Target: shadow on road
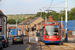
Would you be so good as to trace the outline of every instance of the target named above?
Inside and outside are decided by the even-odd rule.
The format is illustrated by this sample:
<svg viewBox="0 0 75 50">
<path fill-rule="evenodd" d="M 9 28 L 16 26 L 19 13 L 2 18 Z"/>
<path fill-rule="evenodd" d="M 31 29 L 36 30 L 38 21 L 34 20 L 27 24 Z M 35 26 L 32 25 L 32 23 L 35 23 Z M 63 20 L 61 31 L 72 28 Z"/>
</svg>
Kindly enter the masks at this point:
<svg viewBox="0 0 75 50">
<path fill-rule="evenodd" d="M 48 44 L 44 44 L 47 45 L 59 45 L 56 43 L 46 43 Z"/>
</svg>

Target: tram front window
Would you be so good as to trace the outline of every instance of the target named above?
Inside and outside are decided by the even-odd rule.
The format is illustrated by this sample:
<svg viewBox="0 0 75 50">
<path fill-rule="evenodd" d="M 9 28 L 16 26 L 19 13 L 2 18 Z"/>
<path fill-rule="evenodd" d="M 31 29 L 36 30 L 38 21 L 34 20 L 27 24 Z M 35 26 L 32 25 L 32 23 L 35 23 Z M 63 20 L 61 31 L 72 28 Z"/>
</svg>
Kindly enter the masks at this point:
<svg viewBox="0 0 75 50">
<path fill-rule="evenodd" d="M 58 30 L 58 26 L 48 26 L 44 27 L 46 28 L 46 35 L 59 35 Z"/>
</svg>

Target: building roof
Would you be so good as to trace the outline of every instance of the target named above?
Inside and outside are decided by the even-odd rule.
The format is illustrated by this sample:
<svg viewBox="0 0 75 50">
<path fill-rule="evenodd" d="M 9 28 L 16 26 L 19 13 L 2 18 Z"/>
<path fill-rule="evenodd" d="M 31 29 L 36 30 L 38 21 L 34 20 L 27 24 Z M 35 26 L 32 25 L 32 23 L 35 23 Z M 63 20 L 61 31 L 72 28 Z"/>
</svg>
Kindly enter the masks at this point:
<svg viewBox="0 0 75 50">
<path fill-rule="evenodd" d="M 41 22 L 43 23 L 46 21 L 44 20 Z M 38 22 L 38 25 L 42 23 L 40 22 L 39 24 Z"/>
<path fill-rule="evenodd" d="M 27 25 L 33 22 L 34 21 L 40 17 L 36 17 L 31 20 L 29 20 L 25 23 L 23 23 Z"/>
<path fill-rule="evenodd" d="M 28 19 L 23 21 L 20 23 L 18 24 L 21 25 L 23 24 L 28 25 L 40 17 L 32 17 Z"/>
<path fill-rule="evenodd" d="M 29 19 L 25 20 L 18 24 L 21 25 L 27 22 L 28 20 Z"/>
<path fill-rule="evenodd" d="M 5 16 L 1 10 L 0 11 L 0 15 L 1 15 Z"/>
<path fill-rule="evenodd" d="M 55 21 L 52 19 L 52 16 L 49 16 L 48 20 L 46 22 L 56 22 L 57 25 L 59 23 Z M 45 23 L 45 20 L 43 20 L 42 23 L 43 26 Z M 38 23 L 38 24 L 42 24 L 40 23 L 42 22 Z"/>
</svg>

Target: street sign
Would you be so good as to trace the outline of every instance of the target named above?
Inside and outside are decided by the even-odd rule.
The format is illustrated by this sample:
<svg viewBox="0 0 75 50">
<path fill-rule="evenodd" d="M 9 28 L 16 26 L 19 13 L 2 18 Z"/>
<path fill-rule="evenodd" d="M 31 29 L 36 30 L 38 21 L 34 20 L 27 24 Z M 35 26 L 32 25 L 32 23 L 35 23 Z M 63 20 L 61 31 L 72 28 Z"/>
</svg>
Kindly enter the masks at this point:
<svg viewBox="0 0 75 50">
<path fill-rule="evenodd" d="M 75 35 L 75 31 L 72 31 L 72 35 Z"/>
<path fill-rule="evenodd" d="M 19 31 L 21 31 L 21 28 L 18 28 Z"/>
</svg>

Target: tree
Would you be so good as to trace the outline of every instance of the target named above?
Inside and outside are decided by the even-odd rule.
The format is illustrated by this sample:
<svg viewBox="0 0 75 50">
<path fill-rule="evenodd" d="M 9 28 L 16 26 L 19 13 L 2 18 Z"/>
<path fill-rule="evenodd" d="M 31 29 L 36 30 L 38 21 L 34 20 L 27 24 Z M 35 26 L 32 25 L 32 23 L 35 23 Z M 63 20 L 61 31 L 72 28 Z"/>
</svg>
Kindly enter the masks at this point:
<svg viewBox="0 0 75 50">
<path fill-rule="evenodd" d="M 75 20 L 75 8 L 72 8 L 69 12 L 69 18 L 68 16 L 69 20 Z"/>
<path fill-rule="evenodd" d="M 52 11 L 48 13 L 42 12 L 42 17 L 44 20 L 46 16 L 48 19 L 48 15 L 53 17 L 53 20 L 58 21 L 62 20 L 61 19 L 62 16 L 64 21 L 65 19 L 65 10 L 61 10 L 59 13 L 53 10 Z M 69 11 L 68 12 L 68 20 L 75 20 L 75 8 L 73 8 Z M 37 12 L 37 13 L 35 17 L 40 17 L 41 16 L 41 12 Z"/>
<path fill-rule="evenodd" d="M 14 19 L 10 19 L 8 20 L 9 24 L 16 24 L 16 21 Z"/>
</svg>

